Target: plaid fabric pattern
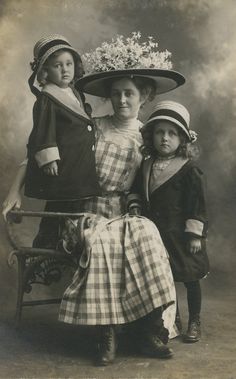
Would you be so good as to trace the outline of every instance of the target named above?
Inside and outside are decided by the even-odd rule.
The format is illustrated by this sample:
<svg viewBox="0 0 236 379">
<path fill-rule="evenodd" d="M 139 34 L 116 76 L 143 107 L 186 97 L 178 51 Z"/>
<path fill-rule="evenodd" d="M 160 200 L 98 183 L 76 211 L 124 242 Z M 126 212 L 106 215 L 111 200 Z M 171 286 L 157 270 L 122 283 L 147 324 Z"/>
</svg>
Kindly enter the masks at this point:
<svg viewBox="0 0 236 379">
<path fill-rule="evenodd" d="M 128 133 L 124 131 L 123 135 L 113 131 L 109 123 L 109 118 L 105 118 L 98 123 L 96 154 L 97 170 L 100 184 L 104 192 L 104 196 L 87 199 L 81 205 L 81 212 L 87 212 L 95 214 L 90 228 L 85 231 L 85 248 L 80 260 L 80 264 L 74 276 L 71 284 L 65 292 L 61 304 L 59 315 L 59 320 L 70 324 L 93 325 L 122 324 L 135 320 L 147 314 L 156 308 L 176 300 L 175 288 L 167 254 L 157 229 L 151 221 L 141 217 L 120 216 L 125 214 L 125 195 L 117 194 L 117 192 L 128 191 L 140 162 L 139 146 L 140 144 L 139 133 Z M 175 305 L 167 308 L 164 313 L 164 321 L 172 336 L 176 335 L 171 332 L 175 317 Z"/>
<path fill-rule="evenodd" d="M 64 294 L 59 313 L 59 320 L 67 323 L 87 325 L 123 324 L 142 317 L 158 307 L 175 301 L 175 288 L 167 254 L 155 225 L 150 221 L 142 217 L 134 217 L 125 216 L 115 219 L 102 221 L 101 219 L 86 231 L 86 240 L 87 244 L 85 252 L 87 262 L 89 257 L 89 268 L 85 269 L 79 266 L 70 285 Z"/>
<path fill-rule="evenodd" d="M 100 119 L 97 123 L 98 128 L 97 133 L 96 158 L 96 168 L 101 188 L 106 192 L 121 191 L 129 190 L 126 185 L 126 183 L 132 181 L 130 176 L 135 176 L 137 170 L 141 162 L 141 156 L 139 149 L 141 142 L 140 138 L 141 136 L 138 130 L 130 135 L 126 130 L 125 133 L 120 133 L 109 125 L 109 118 L 104 117 L 104 119 Z"/>
<path fill-rule="evenodd" d="M 98 157 L 99 164 L 97 164 L 97 171 L 101 187 L 107 189 L 107 191 L 116 191 L 122 188 L 123 185 L 127 180 L 131 166 L 134 161 L 134 153 L 131 148 L 124 151 L 123 152 L 121 147 L 115 144 L 112 144 L 105 141 L 100 140 L 96 150 L 96 154 Z"/>
<path fill-rule="evenodd" d="M 98 215 L 100 215 L 109 219 L 119 216 L 126 213 L 126 198 L 125 194 L 118 195 L 113 193 L 108 193 L 101 197 L 96 197 L 87 199 L 83 201 L 83 204 L 81 204 L 81 211 L 83 212 L 87 212 L 92 213 Z"/>
</svg>

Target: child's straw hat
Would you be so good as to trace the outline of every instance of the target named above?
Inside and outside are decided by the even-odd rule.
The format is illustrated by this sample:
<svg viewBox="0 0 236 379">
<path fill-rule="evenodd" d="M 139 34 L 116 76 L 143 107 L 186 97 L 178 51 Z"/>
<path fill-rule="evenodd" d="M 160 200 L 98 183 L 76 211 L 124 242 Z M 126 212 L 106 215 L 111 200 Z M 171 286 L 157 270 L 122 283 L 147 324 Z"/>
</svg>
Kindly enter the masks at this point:
<svg viewBox="0 0 236 379">
<path fill-rule="evenodd" d="M 35 69 L 39 72 L 43 65 L 50 56 L 51 55 L 57 51 L 61 49 L 65 49 L 71 50 L 76 58 L 80 57 L 77 51 L 72 47 L 67 39 L 63 36 L 58 34 L 55 34 L 45 37 L 42 38 L 35 44 L 33 52 L 34 56 Z"/>
<path fill-rule="evenodd" d="M 164 100 L 157 103 L 154 109 L 155 109 L 146 122 L 143 128 L 145 130 L 149 126 L 153 125 L 155 120 L 166 120 L 170 121 L 180 128 L 185 134 L 190 142 L 195 142 L 197 138 L 197 134 L 193 131 L 189 129 L 190 121 L 190 115 L 186 107 L 181 104 L 177 102 L 168 100 Z"/>
<path fill-rule="evenodd" d="M 32 92 L 36 94 L 38 91 L 36 87 L 34 87 L 34 82 L 39 73 L 47 59 L 54 53 L 59 50 L 64 49 L 71 51 L 76 62 L 81 60 L 79 53 L 71 46 L 69 42 L 64 36 L 58 34 L 54 34 L 49 36 L 41 38 L 35 45 L 33 51 L 34 56 L 34 60 L 31 65 L 33 72 L 29 80 L 29 84 Z"/>
</svg>

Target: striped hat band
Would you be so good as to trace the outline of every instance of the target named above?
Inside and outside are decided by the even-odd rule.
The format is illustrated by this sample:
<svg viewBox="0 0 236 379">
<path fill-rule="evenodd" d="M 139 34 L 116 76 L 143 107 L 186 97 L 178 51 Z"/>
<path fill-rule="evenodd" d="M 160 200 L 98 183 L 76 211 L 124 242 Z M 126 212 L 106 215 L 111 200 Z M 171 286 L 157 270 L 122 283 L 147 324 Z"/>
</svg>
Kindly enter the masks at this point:
<svg viewBox="0 0 236 379">
<path fill-rule="evenodd" d="M 191 132 L 189 128 L 190 120 L 190 115 L 186 107 L 179 103 L 174 101 L 169 100 L 165 100 L 157 103 L 153 112 L 145 124 L 147 127 L 155 121 L 160 120 L 167 120 L 173 123 L 177 126 L 181 128 L 181 129 L 182 130 L 191 142 L 193 139 L 191 135 L 192 131 Z"/>
<path fill-rule="evenodd" d="M 147 122 L 148 123 L 155 120 L 156 119 L 160 119 L 161 117 L 158 116 L 163 116 L 162 118 L 171 118 L 178 121 L 180 123 L 188 130 L 189 126 L 186 120 L 177 112 L 173 110 L 169 109 L 162 109 L 155 111 L 150 117 Z"/>
<path fill-rule="evenodd" d="M 69 50 L 73 55 L 74 59 L 79 59 L 80 61 L 80 57 L 79 54 L 76 49 L 74 49 L 66 38 L 58 34 L 54 34 L 46 37 L 41 38 L 35 45 L 34 48 L 34 61 L 31 65 L 33 70 L 34 71 L 38 73 L 42 68 L 47 59 L 58 50 L 65 49 Z"/>
<path fill-rule="evenodd" d="M 55 46 L 61 45 L 70 46 L 71 46 L 68 42 L 60 39 L 56 39 L 58 40 L 54 40 L 48 43 L 41 48 L 39 49 L 38 54 L 39 55 L 34 58 L 41 59 L 43 56 L 47 51 Z"/>
<path fill-rule="evenodd" d="M 51 34 L 53 35 L 48 35 L 50 36 L 43 37 L 35 44 L 33 52 L 35 58 L 38 59 L 41 55 L 42 57 L 43 53 L 41 53 L 42 49 L 46 49 L 44 50 L 44 54 L 46 50 L 47 52 L 48 47 L 47 47 L 50 43 L 65 44 L 65 43 L 69 44 L 69 41 L 63 36 L 59 34 Z"/>
</svg>

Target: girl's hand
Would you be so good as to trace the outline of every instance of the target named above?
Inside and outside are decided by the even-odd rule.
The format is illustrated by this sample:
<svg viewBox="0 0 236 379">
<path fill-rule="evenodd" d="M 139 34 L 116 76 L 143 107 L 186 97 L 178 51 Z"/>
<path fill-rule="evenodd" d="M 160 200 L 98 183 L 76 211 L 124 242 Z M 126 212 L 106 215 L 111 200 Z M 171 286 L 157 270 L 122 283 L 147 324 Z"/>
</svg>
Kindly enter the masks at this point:
<svg viewBox="0 0 236 379">
<path fill-rule="evenodd" d="M 51 162 L 43 166 L 42 168 L 45 174 L 51 176 L 58 176 L 58 165 L 56 161 L 52 161 L 54 162 Z"/>
<path fill-rule="evenodd" d="M 201 239 L 199 238 L 193 238 L 189 240 L 189 249 L 191 254 L 195 254 L 199 251 L 201 250 Z"/>
<path fill-rule="evenodd" d="M 2 208 L 3 206 L 2 214 L 5 220 L 6 222 L 7 220 L 7 214 L 10 210 L 15 209 L 19 209 L 21 206 L 21 196 L 20 192 L 16 191 L 10 191 L 7 197 L 3 203 Z"/>
</svg>

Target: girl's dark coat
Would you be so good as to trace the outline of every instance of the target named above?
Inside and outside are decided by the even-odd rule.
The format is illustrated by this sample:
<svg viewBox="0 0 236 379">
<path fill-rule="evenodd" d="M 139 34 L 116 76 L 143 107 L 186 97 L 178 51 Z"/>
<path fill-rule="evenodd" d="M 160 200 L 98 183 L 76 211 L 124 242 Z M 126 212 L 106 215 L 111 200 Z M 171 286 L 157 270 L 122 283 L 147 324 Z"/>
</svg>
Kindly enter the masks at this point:
<svg viewBox="0 0 236 379">
<path fill-rule="evenodd" d="M 170 257 L 170 262 L 175 280 L 184 282 L 197 280 L 205 276 L 209 270 L 209 263 L 206 251 L 206 245 L 205 241 L 207 230 L 207 218 L 203 175 L 200 169 L 190 161 L 184 164 L 181 169 L 159 187 L 150 195 L 148 196 L 151 171 L 154 160 L 151 158 L 144 161 L 140 171 L 140 178 L 137 179 L 136 186 L 142 182 L 143 196 L 146 207 L 147 215 L 157 226 Z M 195 254 L 191 254 L 188 249 L 188 244 L 189 238 L 193 237 L 195 233 L 189 233 L 185 232 L 186 221 L 190 219 L 200 221 L 203 225 L 203 232 L 201 237 L 202 247 L 201 251 Z"/>
<path fill-rule="evenodd" d="M 95 155 L 94 151 L 95 139 L 94 127 L 92 121 L 84 117 L 70 109 L 46 92 L 43 92 L 39 94 L 33 110 L 33 127 L 28 144 L 28 162 L 26 175 L 25 190 L 26 196 L 42 199 L 51 200 L 59 200 L 78 199 L 82 197 L 97 195 L 100 190 L 97 178 L 95 166 Z M 46 148 L 54 147 L 58 148 L 61 160 L 58 162 L 59 168 L 59 176 L 49 176 L 44 174 L 42 169 L 38 167 L 38 165 L 34 157 L 36 152 Z"/>
</svg>

